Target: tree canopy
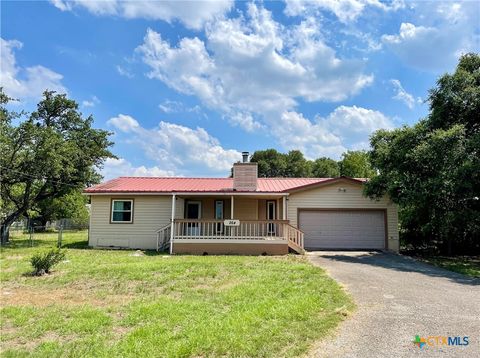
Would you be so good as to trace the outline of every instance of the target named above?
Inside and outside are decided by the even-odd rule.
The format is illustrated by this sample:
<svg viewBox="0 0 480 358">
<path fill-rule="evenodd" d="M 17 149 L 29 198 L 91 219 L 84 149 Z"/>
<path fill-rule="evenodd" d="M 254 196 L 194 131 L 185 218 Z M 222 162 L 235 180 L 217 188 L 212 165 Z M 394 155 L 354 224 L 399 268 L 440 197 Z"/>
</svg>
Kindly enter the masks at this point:
<svg viewBox="0 0 480 358">
<path fill-rule="evenodd" d="M 312 161 L 305 158 L 302 152 L 298 150 L 292 150 L 285 154 L 281 153 L 274 149 L 255 151 L 251 158 L 251 162 L 257 162 L 259 177 L 333 177 L 344 176 L 368 178 L 376 174 L 370 165 L 368 154 L 364 151 L 348 151 L 343 154 L 340 162 L 330 158 L 322 157 Z"/>
<path fill-rule="evenodd" d="M 480 251 L 480 201 L 480 58 L 476 53 L 462 56 L 454 73 L 442 76 L 429 94 L 430 111 L 428 116 L 411 127 L 404 127 L 390 131 L 380 130 L 371 137 L 370 161 L 379 174 L 371 179 L 366 186 L 366 194 L 373 198 L 388 194 L 393 201 L 400 204 L 402 225 L 407 240 L 414 245 L 433 244 L 441 251 L 449 254 Z"/>
<path fill-rule="evenodd" d="M 101 178 L 96 169 L 100 167 L 106 159 L 115 157 L 108 148 L 113 144 L 109 139 L 110 132 L 92 128 L 93 119 L 91 116 L 84 118 L 78 109 L 78 104 L 63 94 L 57 94 L 51 91 L 45 91 L 42 100 L 38 103 L 36 111 L 30 114 L 13 112 L 8 109 L 8 102 L 12 100 L 1 89 L 0 94 L 1 105 L 0 109 L 1 121 L 0 146 L 1 193 L 2 201 L 1 217 L 2 231 L 2 242 L 8 239 L 8 229 L 13 222 L 43 201 L 62 197 L 74 191 L 81 191 L 85 186 L 99 182 Z"/>
</svg>

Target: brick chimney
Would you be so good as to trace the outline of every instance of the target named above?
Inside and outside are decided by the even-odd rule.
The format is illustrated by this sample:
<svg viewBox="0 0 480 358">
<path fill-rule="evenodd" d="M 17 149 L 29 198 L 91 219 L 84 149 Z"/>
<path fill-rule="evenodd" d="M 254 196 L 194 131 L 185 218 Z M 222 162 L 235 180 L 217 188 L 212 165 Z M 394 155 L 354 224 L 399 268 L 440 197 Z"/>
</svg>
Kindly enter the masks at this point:
<svg viewBox="0 0 480 358">
<path fill-rule="evenodd" d="M 249 152 L 242 152 L 242 162 L 234 163 L 233 168 L 233 177 L 234 181 L 233 186 L 234 190 L 241 191 L 255 191 L 257 188 L 257 184 L 258 168 L 257 163 L 252 163 L 248 161 Z"/>
</svg>

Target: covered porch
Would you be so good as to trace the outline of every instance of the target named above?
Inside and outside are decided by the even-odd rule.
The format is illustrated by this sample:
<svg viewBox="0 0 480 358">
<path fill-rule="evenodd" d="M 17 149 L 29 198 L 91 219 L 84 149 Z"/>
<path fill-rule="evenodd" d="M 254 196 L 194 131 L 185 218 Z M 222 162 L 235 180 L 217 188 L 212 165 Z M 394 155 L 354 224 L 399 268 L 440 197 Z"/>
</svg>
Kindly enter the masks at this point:
<svg viewBox="0 0 480 358">
<path fill-rule="evenodd" d="M 240 253 L 247 254 L 286 254 L 290 249 L 296 252 L 303 253 L 303 232 L 290 225 L 286 217 L 287 199 L 287 194 L 277 194 L 265 195 L 238 193 L 212 194 L 172 194 L 172 219 L 170 224 L 160 229 L 157 233 L 157 248 L 163 250 L 168 248 L 171 253 L 214 254 Z"/>
</svg>

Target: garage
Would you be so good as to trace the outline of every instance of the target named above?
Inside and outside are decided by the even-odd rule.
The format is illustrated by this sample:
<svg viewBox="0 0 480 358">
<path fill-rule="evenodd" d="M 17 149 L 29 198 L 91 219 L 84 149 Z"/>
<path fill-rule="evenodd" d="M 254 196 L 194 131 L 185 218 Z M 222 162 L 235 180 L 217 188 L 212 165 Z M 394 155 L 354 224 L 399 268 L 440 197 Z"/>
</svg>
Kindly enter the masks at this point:
<svg viewBox="0 0 480 358">
<path fill-rule="evenodd" d="M 299 211 L 299 227 L 304 233 L 304 245 L 306 249 L 384 249 L 386 238 L 386 224 L 385 210 L 349 209 L 304 209 Z"/>
</svg>

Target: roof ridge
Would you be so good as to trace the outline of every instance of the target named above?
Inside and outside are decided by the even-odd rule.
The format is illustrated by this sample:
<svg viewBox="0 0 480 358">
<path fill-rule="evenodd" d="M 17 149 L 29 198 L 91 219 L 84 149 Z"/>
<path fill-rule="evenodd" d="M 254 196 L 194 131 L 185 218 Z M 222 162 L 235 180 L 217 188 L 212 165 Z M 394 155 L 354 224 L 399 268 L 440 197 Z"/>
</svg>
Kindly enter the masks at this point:
<svg viewBox="0 0 480 358">
<path fill-rule="evenodd" d="M 135 179 L 173 179 L 177 180 L 182 179 L 199 179 L 218 180 L 232 179 L 234 178 L 226 177 L 178 177 L 174 176 L 170 177 L 147 176 L 122 176 L 115 178 L 116 179 L 124 178 Z M 113 180 L 115 180 L 114 179 L 110 179 Z"/>
</svg>

